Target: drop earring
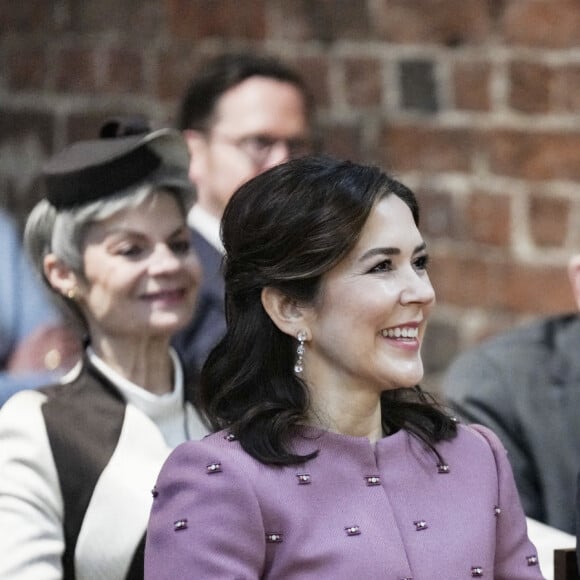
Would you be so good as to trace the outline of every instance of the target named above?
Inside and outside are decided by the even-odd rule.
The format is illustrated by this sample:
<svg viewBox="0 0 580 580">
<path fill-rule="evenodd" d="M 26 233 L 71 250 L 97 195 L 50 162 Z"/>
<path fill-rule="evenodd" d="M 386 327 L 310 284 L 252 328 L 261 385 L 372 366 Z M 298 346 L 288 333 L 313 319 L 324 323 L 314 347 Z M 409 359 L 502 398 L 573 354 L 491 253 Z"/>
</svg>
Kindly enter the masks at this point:
<svg viewBox="0 0 580 580">
<path fill-rule="evenodd" d="M 71 300 L 76 300 L 76 299 L 78 295 L 78 289 L 75 285 L 75 287 L 73 287 L 66 292 L 66 296 Z"/>
<path fill-rule="evenodd" d="M 304 344 L 307 337 L 306 331 L 300 330 L 297 335 L 298 342 L 297 351 L 297 357 L 296 362 L 294 368 L 294 372 L 298 374 L 302 373 L 304 368 L 303 365 L 303 356 L 305 352 L 305 348 Z"/>
</svg>

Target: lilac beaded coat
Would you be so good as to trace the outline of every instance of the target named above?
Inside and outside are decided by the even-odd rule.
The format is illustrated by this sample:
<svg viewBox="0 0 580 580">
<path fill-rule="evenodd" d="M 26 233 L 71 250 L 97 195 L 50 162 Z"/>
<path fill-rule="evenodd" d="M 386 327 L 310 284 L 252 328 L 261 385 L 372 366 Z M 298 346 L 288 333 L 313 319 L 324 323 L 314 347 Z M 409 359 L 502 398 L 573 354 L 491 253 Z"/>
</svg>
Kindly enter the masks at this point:
<svg viewBox="0 0 580 580">
<path fill-rule="evenodd" d="M 496 436 L 483 426 L 459 426 L 457 438 L 437 445 L 443 463 L 417 439 L 404 430 L 373 443 L 365 439 L 306 428 L 294 445 L 300 454 L 319 449 L 319 456 L 298 466 L 274 467 L 262 464 L 244 452 L 239 443 L 223 432 L 208 436 L 205 440 L 185 443 L 172 452 L 159 477 L 148 529 L 145 562 L 147 580 L 182 579 L 232 579 L 337 580 L 357 578 L 371 579 L 458 580 L 479 577 L 498 580 L 518 580 L 542 578 L 535 548 L 527 537 L 525 520 L 505 451 Z"/>
</svg>

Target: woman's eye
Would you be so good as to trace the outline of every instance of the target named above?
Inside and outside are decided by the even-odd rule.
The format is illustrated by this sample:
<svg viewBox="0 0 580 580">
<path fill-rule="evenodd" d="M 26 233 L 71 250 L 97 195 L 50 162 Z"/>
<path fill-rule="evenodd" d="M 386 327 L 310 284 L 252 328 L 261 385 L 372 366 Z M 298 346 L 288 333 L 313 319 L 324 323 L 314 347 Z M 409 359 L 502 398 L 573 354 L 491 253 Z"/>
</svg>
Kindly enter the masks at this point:
<svg viewBox="0 0 580 580">
<path fill-rule="evenodd" d="M 191 246 L 189 240 L 176 240 L 178 241 L 170 242 L 169 246 L 172 252 L 177 255 L 183 255 L 187 254 L 190 250 Z"/>
<path fill-rule="evenodd" d="M 117 249 L 116 254 L 125 257 L 130 257 L 132 258 L 140 256 L 143 250 L 140 246 L 134 245 L 126 245 L 128 246 L 123 246 Z"/>
<path fill-rule="evenodd" d="M 429 263 L 429 257 L 428 255 L 424 255 L 417 258 L 414 262 L 414 267 L 418 270 L 426 270 Z"/>
<path fill-rule="evenodd" d="M 392 264 L 391 260 L 385 260 L 371 268 L 370 272 L 373 273 L 377 273 L 388 272 L 392 270 Z"/>
</svg>

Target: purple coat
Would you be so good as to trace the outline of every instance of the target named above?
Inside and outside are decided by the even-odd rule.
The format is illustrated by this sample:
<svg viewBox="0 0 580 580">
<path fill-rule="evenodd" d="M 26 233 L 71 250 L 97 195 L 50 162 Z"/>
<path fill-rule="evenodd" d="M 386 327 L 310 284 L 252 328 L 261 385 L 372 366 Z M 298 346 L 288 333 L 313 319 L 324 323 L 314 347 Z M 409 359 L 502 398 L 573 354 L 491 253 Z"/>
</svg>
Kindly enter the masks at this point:
<svg viewBox="0 0 580 580">
<path fill-rule="evenodd" d="M 307 428 L 294 447 L 300 454 L 320 449 L 318 457 L 303 464 L 284 467 L 265 466 L 244 452 L 237 441 L 231 441 L 225 432 L 213 434 L 202 441 L 185 443 L 172 452 L 159 477 L 148 529 L 145 562 L 147 579 L 231 579 L 338 580 L 356 578 L 372 579 L 457 580 L 478 577 L 499 580 L 518 580 L 542 578 L 535 549 L 527 537 L 525 520 L 505 452 L 496 436 L 485 428 L 460 426 L 457 438 L 437 445 L 444 463 L 405 430 L 371 444 L 367 438 L 353 437 Z"/>
</svg>

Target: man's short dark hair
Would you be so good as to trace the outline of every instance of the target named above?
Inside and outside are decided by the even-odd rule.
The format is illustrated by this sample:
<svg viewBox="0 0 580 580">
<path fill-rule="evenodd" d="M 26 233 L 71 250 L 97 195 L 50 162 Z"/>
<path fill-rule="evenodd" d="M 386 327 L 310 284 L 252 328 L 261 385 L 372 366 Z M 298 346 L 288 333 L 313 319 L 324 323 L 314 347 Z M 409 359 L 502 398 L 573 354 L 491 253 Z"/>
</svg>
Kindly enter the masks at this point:
<svg viewBox="0 0 580 580">
<path fill-rule="evenodd" d="M 182 101 L 178 118 L 178 126 L 179 130 L 193 129 L 203 131 L 208 129 L 214 115 L 217 102 L 224 93 L 251 77 L 258 76 L 289 83 L 295 86 L 304 97 L 307 117 L 310 119 L 313 107 L 312 98 L 301 76 L 276 58 L 269 56 L 257 55 L 250 53 L 236 53 L 232 54 L 223 54 L 207 62 L 193 79 Z"/>
</svg>

